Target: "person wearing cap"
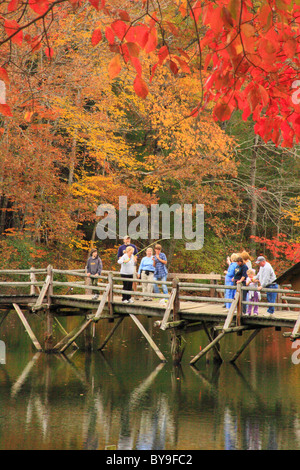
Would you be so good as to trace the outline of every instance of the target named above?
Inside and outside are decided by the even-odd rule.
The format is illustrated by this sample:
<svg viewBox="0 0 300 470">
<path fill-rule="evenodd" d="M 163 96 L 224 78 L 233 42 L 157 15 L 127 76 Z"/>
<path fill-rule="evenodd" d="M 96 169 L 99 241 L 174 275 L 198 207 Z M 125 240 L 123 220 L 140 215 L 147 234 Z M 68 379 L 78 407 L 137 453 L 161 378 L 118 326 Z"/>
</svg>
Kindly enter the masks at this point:
<svg viewBox="0 0 300 470">
<path fill-rule="evenodd" d="M 118 248 L 118 251 L 117 255 L 118 259 L 120 258 L 125 254 L 127 246 L 132 246 L 134 249 L 134 253 L 133 251 L 134 256 L 136 256 L 138 252 L 137 248 L 135 245 L 131 243 L 131 238 L 127 235 L 126 235 L 123 240 L 123 244 Z"/>
<path fill-rule="evenodd" d="M 260 268 L 256 277 L 261 285 L 257 288 L 260 290 L 263 288 L 272 289 L 278 289 L 278 285 L 275 281 L 276 277 L 274 270 L 270 263 L 266 261 L 265 257 L 259 256 L 256 261 L 256 263 Z M 276 292 L 267 292 L 267 303 L 276 303 L 277 294 Z M 273 314 L 275 310 L 274 306 L 270 306 L 267 310 L 268 314 Z"/>
</svg>

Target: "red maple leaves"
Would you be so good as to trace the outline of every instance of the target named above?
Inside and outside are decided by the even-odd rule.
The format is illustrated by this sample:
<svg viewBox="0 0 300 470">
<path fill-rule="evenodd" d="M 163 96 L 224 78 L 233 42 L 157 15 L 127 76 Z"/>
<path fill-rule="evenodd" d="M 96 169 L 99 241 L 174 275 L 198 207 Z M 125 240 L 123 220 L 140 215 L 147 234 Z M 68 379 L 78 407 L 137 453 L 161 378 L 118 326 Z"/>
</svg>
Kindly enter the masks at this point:
<svg viewBox="0 0 300 470">
<path fill-rule="evenodd" d="M 300 142 L 300 99 L 296 93 L 295 84 L 299 78 L 300 26 L 300 4 L 298 0 L 265 0 L 261 2 L 255 2 L 251 0 L 221 0 L 217 2 L 210 0 L 196 1 L 192 4 L 186 0 L 176 0 L 178 11 L 185 20 L 183 29 L 177 15 L 172 22 L 170 11 L 162 5 L 158 13 L 149 9 L 148 2 L 136 0 L 135 4 L 140 4 L 142 13 L 136 18 L 131 17 L 133 10 L 128 11 L 109 5 L 103 0 L 88 0 L 94 9 L 105 14 L 110 19 L 105 26 L 97 26 L 91 33 L 91 43 L 93 47 L 106 40 L 113 55 L 108 70 L 111 80 L 115 79 L 124 67 L 131 67 L 136 72 L 133 84 L 136 94 L 143 98 L 147 97 L 149 84 L 144 74 L 141 51 L 156 58 L 149 77 L 149 82 L 154 78 L 157 67 L 167 66 L 175 76 L 179 73 L 187 74 L 199 68 L 204 92 L 192 115 L 199 113 L 207 106 L 213 107 L 214 118 L 220 121 L 229 120 L 234 110 L 241 110 L 245 120 L 251 116 L 255 123 L 255 130 L 265 141 L 272 140 L 275 144 L 290 147 Z M 8 39 L 17 46 L 21 46 L 24 38 L 34 51 L 41 47 L 41 37 L 23 36 L 24 25 L 4 15 L 0 17 Z M 29 0 L 29 8 L 40 18 L 53 8 L 55 3 L 61 3 L 65 0 Z M 178 47 L 181 33 L 192 38 L 190 48 L 184 50 Z M 11 0 L 6 8 L 9 13 L 16 11 L 20 4 L 20 0 Z M 53 57 L 53 52 L 48 43 L 45 52 L 49 58 Z M 67 0 L 74 6 L 79 4 L 81 0 Z M 168 40 L 168 36 L 177 38 L 177 45 Z"/>
</svg>

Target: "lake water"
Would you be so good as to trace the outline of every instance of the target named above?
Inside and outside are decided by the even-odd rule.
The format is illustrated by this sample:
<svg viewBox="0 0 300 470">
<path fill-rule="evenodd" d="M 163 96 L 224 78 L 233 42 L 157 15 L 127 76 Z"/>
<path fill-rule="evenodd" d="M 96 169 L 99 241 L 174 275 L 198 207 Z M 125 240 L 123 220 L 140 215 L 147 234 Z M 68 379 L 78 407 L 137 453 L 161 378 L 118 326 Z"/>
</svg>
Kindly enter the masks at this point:
<svg viewBox="0 0 300 470">
<path fill-rule="evenodd" d="M 187 342 L 181 367 L 173 367 L 169 349 L 169 334 L 153 327 L 153 320 L 147 318 L 141 320 L 169 361 L 163 365 L 129 317 L 125 319 L 103 352 L 96 351 L 89 354 L 69 348 L 64 355 L 48 355 L 36 352 L 16 315 L 11 314 L 0 328 L 0 338 L 6 345 L 6 364 L 0 364 L 0 449 L 55 449 L 59 450 L 104 449 L 108 447 L 115 449 L 151 450 L 300 449 L 300 342 L 294 345 L 279 332 L 272 329 L 262 330 L 234 365 L 226 362 L 217 367 L 211 360 L 201 359 L 193 368 L 189 364 L 190 358 L 208 343 L 203 331 L 184 336 Z M 221 352 L 227 361 L 250 333 L 244 333 L 242 337 L 228 334 L 221 342 Z M 106 322 L 97 323 L 94 341 L 96 347 L 113 325 Z M 41 341 L 43 334 L 43 320 L 37 316 L 28 320 Z M 78 319 L 70 318 L 63 323 L 69 332 L 75 325 Z"/>
</svg>

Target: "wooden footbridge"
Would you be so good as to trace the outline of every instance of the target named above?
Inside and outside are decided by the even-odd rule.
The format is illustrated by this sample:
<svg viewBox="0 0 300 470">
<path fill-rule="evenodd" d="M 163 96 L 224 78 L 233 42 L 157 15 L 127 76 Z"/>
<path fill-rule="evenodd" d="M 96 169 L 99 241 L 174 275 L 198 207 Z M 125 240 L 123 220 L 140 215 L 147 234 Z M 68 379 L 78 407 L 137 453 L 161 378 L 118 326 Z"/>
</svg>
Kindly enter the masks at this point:
<svg viewBox="0 0 300 470">
<path fill-rule="evenodd" d="M 169 274 L 167 283 L 168 295 L 160 294 L 147 294 L 148 301 L 143 300 L 144 295 L 141 291 L 142 283 L 147 281 L 136 280 L 139 287 L 134 293 L 135 303 L 123 303 L 121 299 L 122 291 L 122 279 L 118 273 L 104 271 L 98 279 L 98 286 L 87 285 L 89 280 L 84 270 L 58 270 L 49 265 L 47 269 L 9 270 L 0 270 L 0 338 L 2 325 L 8 315 L 14 314 L 18 315 L 37 350 L 49 353 L 63 353 L 72 345 L 76 347 L 76 339 L 84 332 L 86 349 L 92 350 L 92 331 L 96 323 L 105 320 L 113 324 L 110 332 L 96 350 L 102 350 L 125 318 L 129 316 L 140 330 L 162 362 L 167 361 L 138 317 L 144 316 L 153 318 L 155 327 L 168 332 L 171 337 L 171 354 L 174 363 L 179 363 L 182 358 L 185 343 L 184 336 L 192 332 L 204 330 L 208 339 L 208 345 L 191 359 L 190 364 L 194 364 L 209 351 L 213 350 L 214 360 L 221 361 L 220 341 L 225 335 L 235 333 L 239 335 L 249 331 L 245 341 L 231 359 L 233 363 L 263 328 L 288 329 L 282 333 L 293 341 L 300 337 L 300 292 L 283 285 L 277 291 L 277 303 L 270 304 L 263 300 L 251 305 L 259 305 L 259 314 L 255 316 L 242 316 L 243 296 L 242 289 L 255 290 L 239 286 L 233 299 L 224 299 L 224 290 L 236 288 L 225 285 L 221 275 L 213 274 Z M 45 321 L 45 331 L 43 345 L 37 338 L 30 325 L 30 319 L 39 310 Z M 70 332 L 66 331 L 60 322 L 61 318 L 68 316 L 82 317 L 80 323 Z M 53 330 L 55 324 L 61 332 L 61 338 L 55 345 Z M 276 308 L 272 316 L 266 313 L 267 308 L 272 305 Z M 224 309 L 224 302 L 232 304 L 229 310 Z M 269 289 L 262 289 L 262 300 Z M 167 299 L 165 304 L 160 303 L 160 299 Z M 93 297 L 95 293 L 99 294 L 98 300 Z M 155 281 L 158 287 L 162 282 Z"/>
</svg>

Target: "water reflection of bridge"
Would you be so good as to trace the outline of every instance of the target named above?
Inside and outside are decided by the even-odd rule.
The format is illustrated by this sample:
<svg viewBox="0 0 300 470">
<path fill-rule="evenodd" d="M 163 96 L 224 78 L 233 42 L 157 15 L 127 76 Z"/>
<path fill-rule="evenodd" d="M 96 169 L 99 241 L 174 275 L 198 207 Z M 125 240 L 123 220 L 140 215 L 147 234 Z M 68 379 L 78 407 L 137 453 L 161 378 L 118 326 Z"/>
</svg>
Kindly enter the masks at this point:
<svg viewBox="0 0 300 470">
<path fill-rule="evenodd" d="M 243 391 L 248 389 L 253 401 L 252 410 L 247 409 L 233 397 L 231 402 L 222 402 L 219 396 L 222 389 L 222 381 L 220 377 L 220 365 L 214 364 L 204 372 L 195 368 L 191 368 L 199 384 L 199 408 L 195 407 L 195 399 L 187 401 L 186 393 L 182 389 L 186 379 L 180 366 L 174 367 L 166 371 L 166 364 L 160 364 L 135 387 L 127 386 L 120 375 L 102 355 L 102 366 L 105 370 L 106 376 L 110 375 L 111 382 L 96 381 L 92 356 L 89 357 L 84 373 L 71 358 L 64 355 L 52 356 L 51 360 L 38 352 L 28 363 L 15 382 L 11 380 L 10 397 L 6 398 L 7 406 L 12 408 L 22 406 L 26 430 L 35 429 L 42 431 L 38 448 L 55 447 L 54 436 L 58 434 L 57 443 L 59 449 L 62 434 L 68 443 L 62 442 L 62 448 L 67 445 L 82 449 L 152 450 L 216 449 L 276 449 L 282 445 L 282 418 L 278 409 L 265 398 L 262 390 L 255 389 L 236 366 L 232 365 L 232 373 L 238 377 L 243 386 Z M 76 385 L 77 407 L 71 402 L 66 404 L 70 397 L 65 391 L 61 393 L 54 378 L 56 365 L 52 361 L 58 361 L 63 369 L 62 372 Z M 293 410 L 286 416 L 289 432 L 293 433 L 295 441 L 300 447 L 300 416 Z M 160 381 L 162 373 L 170 375 L 170 386 L 165 390 Z M 186 416 L 191 416 L 191 421 L 186 421 L 181 411 L 183 403 L 186 408 Z M 39 367 L 39 376 L 32 377 Z M 59 433 L 57 433 L 58 422 L 60 427 Z"/>
<path fill-rule="evenodd" d="M 174 278 L 166 283 L 169 291 L 167 296 L 163 294 L 147 294 L 153 301 L 142 301 L 143 294 L 140 290 L 133 293 L 137 299 L 133 304 L 122 304 L 120 294 L 125 292 L 120 284 L 121 279 L 117 273 L 104 272 L 97 286 L 86 285 L 87 276 L 83 270 L 75 271 L 57 270 L 48 265 L 47 271 L 41 269 L 0 271 L 5 280 L 0 285 L 9 290 L 15 289 L 19 291 L 0 294 L 0 327 L 13 307 L 15 312 L 22 322 L 36 349 L 41 351 L 62 353 L 72 345 L 76 345 L 76 339 L 84 332 L 86 349 L 91 351 L 93 333 L 96 323 L 105 320 L 114 324 L 103 342 L 97 349 L 102 350 L 125 318 L 130 317 L 145 337 L 161 361 L 167 360 L 137 316 L 150 317 L 156 320 L 154 324 L 163 331 L 168 331 L 171 337 L 171 352 L 174 363 L 180 363 L 185 345 L 184 336 L 191 332 L 201 330 L 205 331 L 209 341 L 207 346 L 192 358 L 190 363 L 194 364 L 210 350 L 213 350 L 215 360 L 222 362 L 220 347 L 220 341 L 226 334 L 249 332 L 250 334 L 231 360 L 233 363 L 263 328 L 287 328 L 292 331 L 283 333 L 294 340 L 300 337 L 299 292 L 284 286 L 277 290 L 279 299 L 277 303 L 269 304 L 264 300 L 251 304 L 260 306 L 260 315 L 247 317 L 242 315 L 243 304 L 248 303 L 243 301 L 243 292 L 246 288 L 238 285 L 234 299 L 224 299 L 223 291 L 236 288 L 232 286 L 224 286 L 221 276 L 213 274 L 207 275 L 175 274 L 169 276 Z M 29 323 L 30 316 L 38 312 L 44 315 L 45 323 L 45 340 L 43 348 Z M 81 316 L 80 323 L 69 334 L 62 325 L 59 319 L 66 317 Z M 54 323 L 64 336 L 54 345 L 53 327 Z M 9 281 L 8 276 L 31 276 L 29 281 Z M 266 310 L 272 304 L 276 310 L 274 315 L 266 316 Z M 224 309 L 224 300 L 231 305 L 229 312 Z M 160 298 L 167 298 L 166 306 L 159 304 Z M 93 299 L 91 292 L 101 294 L 98 300 Z M 30 293 L 21 293 L 21 289 L 30 287 Z M 270 289 L 264 289 L 260 292 L 265 296 Z M 146 281 L 136 280 L 140 285 Z M 187 282 L 179 281 L 183 277 Z M 43 275 L 42 281 L 37 279 Z M 163 283 L 155 280 L 158 285 Z"/>
</svg>

